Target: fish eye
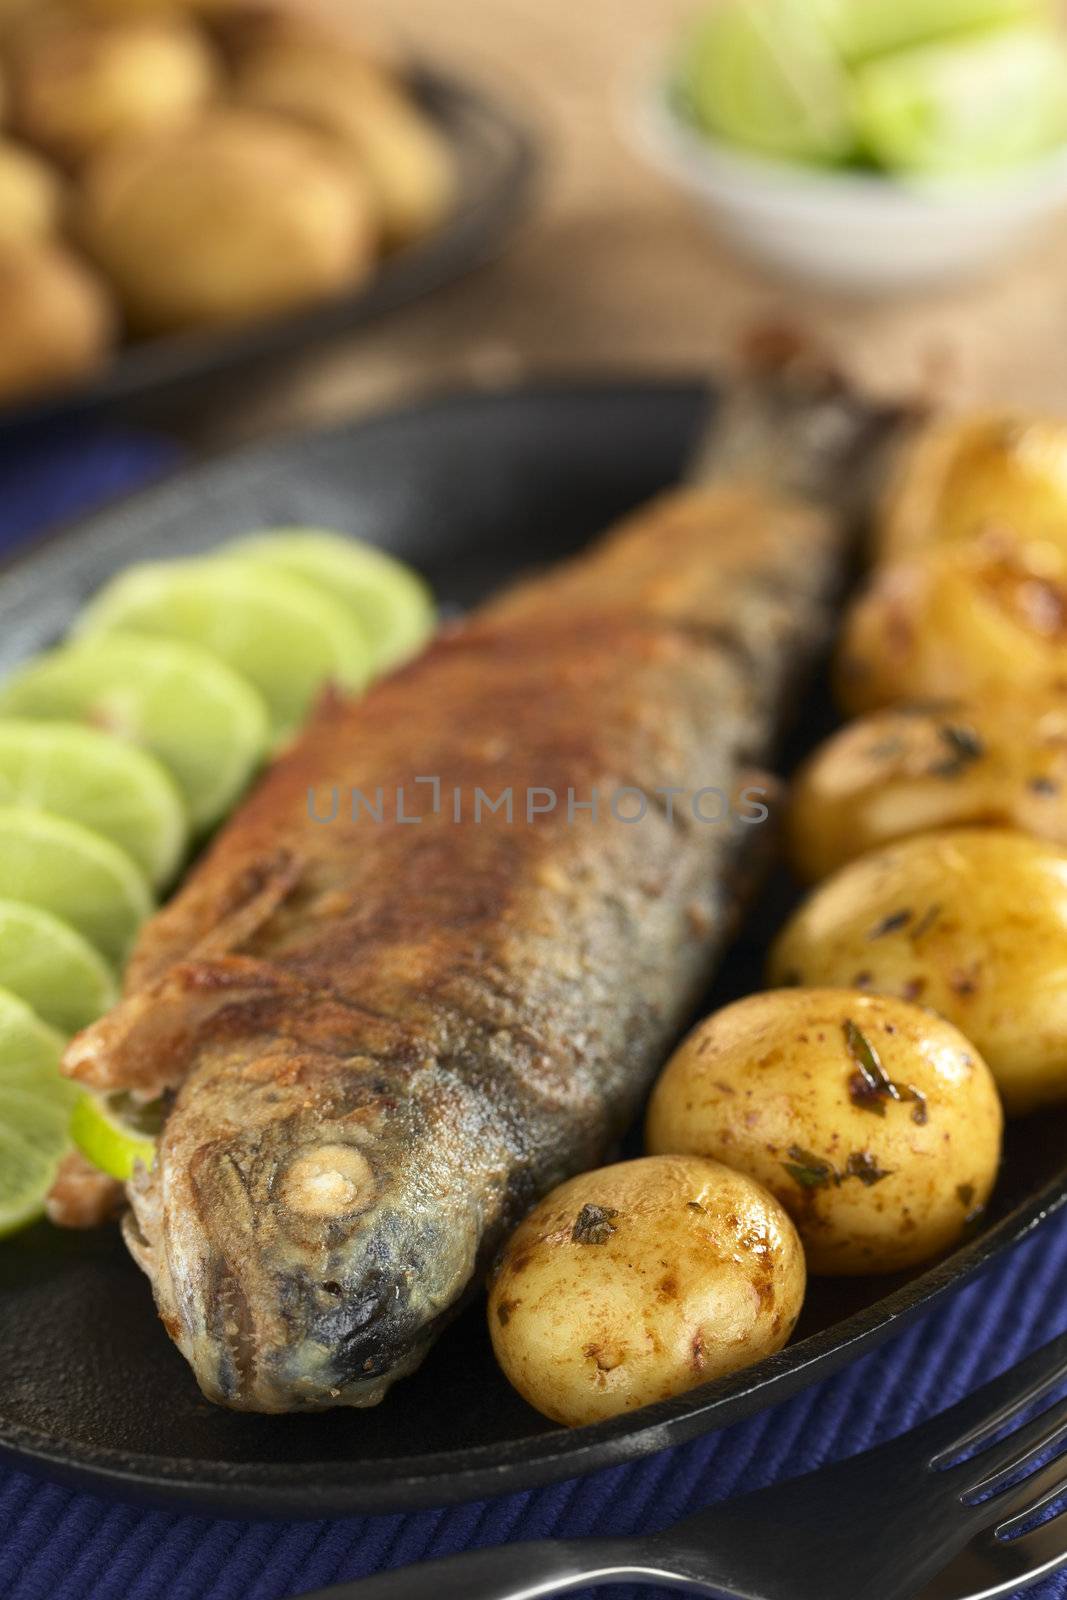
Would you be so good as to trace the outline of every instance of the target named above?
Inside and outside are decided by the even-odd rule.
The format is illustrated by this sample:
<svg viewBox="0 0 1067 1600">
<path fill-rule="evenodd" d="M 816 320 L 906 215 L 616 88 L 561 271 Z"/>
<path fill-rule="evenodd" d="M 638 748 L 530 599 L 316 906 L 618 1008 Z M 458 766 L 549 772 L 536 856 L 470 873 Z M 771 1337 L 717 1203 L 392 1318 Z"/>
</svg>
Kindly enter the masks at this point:
<svg viewBox="0 0 1067 1600">
<path fill-rule="evenodd" d="M 320 1146 L 297 1156 L 286 1173 L 282 1192 L 285 1203 L 292 1212 L 309 1217 L 324 1218 L 366 1209 L 373 1201 L 376 1185 L 370 1165 L 363 1153 L 349 1145 L 332 1144 Z"/>
</svg>

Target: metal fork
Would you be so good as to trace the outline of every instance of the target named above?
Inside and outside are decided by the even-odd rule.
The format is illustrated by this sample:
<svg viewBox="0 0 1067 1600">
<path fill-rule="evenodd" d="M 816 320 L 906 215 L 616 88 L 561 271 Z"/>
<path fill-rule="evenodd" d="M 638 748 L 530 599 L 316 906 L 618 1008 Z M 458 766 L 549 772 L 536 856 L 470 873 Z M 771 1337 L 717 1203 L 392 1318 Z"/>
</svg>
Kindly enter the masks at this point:
<svg viewBox="0 0 1067 1600">
<path fill-rule="evenodd" d="M 1067 1377 L 1067 1334 L 967 1399 L 891 1443 L 816 1472 L 693 1515 L 665 1531 L 634 1539 L 533 1542 L 477 1551 L 318 1591 L 304 1600 L 529 1600 L 612 1583 L 637 1582 L 728 1600 L 984 1600 L 1011 1595 L 1067 1565 L 1067 1505 L 1036 1526 L 1028 1526 L 1067 1491 L 1067 1432 L 1067 1401 L 1050 1399 Z M 1042 1400 L 1049 1402 L 1035 1417 L 1026 1417 Z"/>
</svg>

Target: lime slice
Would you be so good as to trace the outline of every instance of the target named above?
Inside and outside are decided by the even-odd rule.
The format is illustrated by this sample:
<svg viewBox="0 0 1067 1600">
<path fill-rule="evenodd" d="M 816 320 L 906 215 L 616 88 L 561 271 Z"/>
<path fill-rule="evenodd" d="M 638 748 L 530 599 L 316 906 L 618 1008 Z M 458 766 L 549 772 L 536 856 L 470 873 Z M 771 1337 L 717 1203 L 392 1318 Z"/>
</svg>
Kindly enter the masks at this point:
<svg viewBox="0 0 1067 1600">
<path fill-rule="evenodd" d="M 854 153 L 855 145 L 847 77 L 808 0 L 724 0 L 697 21 L 683 55 L 679 84 L 683 106 L 698 125 L 727 140 L 777 157 L 820 163 L 840 163 Z"/>
<path fill-rule="evenodd" d="M 252 535 L 223 548 L 222 555 L 232 554 L 295 575 L 347 606 L 370 647 L 372 672 L 380 675 L 419 652 L 434 630 L 435 607 L 427 584 L 411 568 L 381 550 L 355 538 L 326 530 L 285 528 Z"/>
<path fill-rule="evenodd" d="M 0 1236 L 10 1234 L 43 1214 L 46 1197 L 54 1179 L 58 1162 L 70 1147 L 69 1122 L 80 1091 L 60 1075 L 58 1067 L 64 1044 L 63 1036 L 38 1019 L 31 1009 L 13 995 L 0 990 Z"/>
<path fill-rule="evenodd" d="M 941 40 L 955 34 L 970 33 L 1027 23 L 1046 24 L 1053 20 L 1054 0 L 812 0 L 813 7 L 836 49 L 847 62 L 854 63 L 870 57 Z"/>
<path fill-rule="evenodd" d="M 183 800 L 171 777 L 155 758 L 109 734 L 73 724 L 0 719 L 0 804 L 37 808 L 79 822 L 124 848 L 157 888 L 165 884 L 176 872 L 188 843 L 188 825 Z"/>
<path fill-rule="evenodd" d="M 212 826 L 235 802 L 265 754 L 269 740 L 267 710 L 256 691 L 215 656 L 186 644 L 117 634 L 55 651 L 29 662 L 0 691 L 0 715 L 83 720 L 149 750 L 171 773 L 184 797 L 193 826 L 199 831 Z"/>
<path fill-rule="evenodd" d="M 153 909 L 152 894 L 139 868 L 123 850 L 83 826 L 47 813 L 16 807 L 0 808 L 0 897 L 36 905 L 69 923 L 116 967 L 124 961 L 141 924 Z"/>
<path fill-rule="evenodd" d="M 26 1142 L 21 1127 L 12 1127 L 0 1122 L 0 1239 L 15 1233 L 41 1217 L 45 1209 L 45 1201 L 55 1179 L 59 1161 L 69 1146 L 65 1143 L 56 1150 L 54 1159 L 50 1159 Z"/>
<path fill-rule="evenodd" d="M 266 700 L 275 739 L 290 735 L 304 719 L 318 690 L 330 681 L 349 689 L 361 688 L 368 676 L 368 649 L 345 607 L 300 579 L 267 570 L 253 562 L 217 559 L 135 566 L 116 577 L 89 606 L 74 631 L 82 638 L 122 631 L 175 638 L 211 651 L 251 682 Z"/>
<path fill-rule="evenodd" d="M 1055 0 L 820 0 L 827 10 L 826 26 L 835 45 L 849 63 L 930 43 L 946 42 L 955 35 L 971 35 L 1020 26 L 1050 27 L 1055 23 Z"/>
<path fill-rule="evenodd" d="M 74 1084 L 59 1074 L 58 1067 L 65 1045 L 64 1035 L 44 1022 L 25 1001 L 6 989 L 0 989 L 0 1087 L 58 1098 L 71 1108 L 81 1092 Z"/>
<path fill-rule="evenodd" d="M 139 1107 L 128 1095 L 85 1092 L 77 1101 L 70 1124 L 70 1136 L 82 1154 L 99 1169 L 115 1179 L 125 1182 L 132 1178 L 138 1163 L 148 1168 L 152 1164 L 161 1117 L 158 1105 Z"/>
<path fill-rule="evenodd" d="M 859 125 L 869 153 L 886 169 L 926 176 L 982 176 L 1048 153 L 1067 136 L 1067 50 L 1052 31 L 1017 29 L 950 44 L 934 45 L 881 58 L 858 68 L 855 77 L 855 106 Z"/>
<path fill-rule="evenodd" d="M 47 1023 L 68 1036 L 87 1026 L 115 1004 L 119 996 L 112 972 L 97 951 L 74 929 L 37 906 L 0 899 L 0 985 L 30 1006 Z"/>
</svg>

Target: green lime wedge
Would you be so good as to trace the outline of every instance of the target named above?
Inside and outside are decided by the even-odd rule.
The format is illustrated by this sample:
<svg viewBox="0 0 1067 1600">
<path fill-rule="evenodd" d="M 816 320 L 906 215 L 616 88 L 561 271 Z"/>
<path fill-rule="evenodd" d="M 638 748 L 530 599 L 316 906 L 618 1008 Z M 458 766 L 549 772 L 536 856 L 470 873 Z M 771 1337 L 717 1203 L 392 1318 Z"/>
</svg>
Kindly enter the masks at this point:
<svg viewBox="0 0 1067 1600">
<path fill-rule="evenodd" d="M 1049 24 L 1053 19 L 1055 0 L 812 0 L 813 10 L 845 62 L 854 63 L 885 53 L 947 39 L 951 36 L 1022 24 Z"/>
<path fill-rule="evenodd" d="M 85 1092 L 79 1099 L 74 1109 L 70 1125 L 71 1138 L 83 1155 L 99 1169 L 115 1179 L 125 1182 L 132 1178 L 138 1163 L 149 1168 L 154 1158 L 155 1144 L 161 1121 L 158 1105 L 139 1107 L 128 1095 Z"/>
<path fill-rule="evenodd" d="M 6 1236 L 40 1217 L 60 1159 L 70 1147 L 71 1112 L 80 1095 L 77 1087 L 62 1077 L 58 1068 L 64 1045 L 63 1036 L 46 1025 L 19 998 L 0 990 L 0 1236 Z"/>
<path fill-rule="evenodd" d="M 730 142 L 785 159 L 834 164 L 846 160 L 856 150 L 847 77 L 808 0 L 722 0 L 696 22 L 684 50 L 677 84 L 683 108 L 700 127 Z"/>
<path fill-rule="evenodd" d="M 87 1026 L 115 1004 L 119 995 L 111 970 L 98 953 L 76 930 L 37 906 L 0 899 L 0 985 L 30 1006 L 44 1022 L 68 1036 Z"/>
<path fill-rule="evenodd" d="M 113 635 L 53 651 L 30 662 L 0 689 L 0 715 L 84 721 L 150 751 L 169 770 L 183 795 L 194 828 L 199 832 L 213 826 L 235 803 L 266 753 L 269 742 L 268 716 L 262 698 L 245 680 L 208 652 L 190 645 L 131 635 Z"/>
<path fill-rule="evenodd" d="M 220 554 L 264 564 L 271 569 L 294 574 L 347 607 L 370 646 L 371 669 L 375 675 L 386 672 L 418 652 L 435 629 L 435 608 L 429 588 L 416 572 L 387 553 L 356 538 L 327 530 L 284 528 L 254 534 L 224 547 Z"/>
<path fill-rule="evenodd" d="M 0 805 L 15 805 L 44 810 L 80 823 L 124 848 L 158 889 L 176 874 L 187 846 L 189 830 L 184 803 L 171 776 L 155 758 L 110 734 L 74 724 L 0 719 Z"/>
<path fill-rule="evenodd" d="M 216 559 L 135 566 L 116 577 L 88 607 L 74 630 L 82 639 L 118 631 L 175 638 L 211 651 L 253 684 L 265 698 L 275 739 L 285 738 L 298 728 L 319 689 L 331 681 L 348 690 L 363 687 L 369 673 L 368 649 L 345 607 L 294 576 L 270 571 L 253 562 Z"/>
<path fill-rule="evenodd" d="M 48 813 L 17 807 L 0 807 L 0 897 L 38 906 L 72 925 L 109 961 L 117 967 L 125 960 L 139 928 L 154 907 L 149 886 L 134 861 L 122 849 L 81 825 Z"/>
<path fill-rule="evenodd" d="M 988 175 L 1047 153 L 1067 137 L 1067 49 L 1054 33 L 1036 29 L 1015 29 L 950 44 L 934 45 L 881 58 L 859 68 L 855 75 L 855 103 L 858 122 L 869 154 L 888 170 L 932 177 Z"/>
</svg>

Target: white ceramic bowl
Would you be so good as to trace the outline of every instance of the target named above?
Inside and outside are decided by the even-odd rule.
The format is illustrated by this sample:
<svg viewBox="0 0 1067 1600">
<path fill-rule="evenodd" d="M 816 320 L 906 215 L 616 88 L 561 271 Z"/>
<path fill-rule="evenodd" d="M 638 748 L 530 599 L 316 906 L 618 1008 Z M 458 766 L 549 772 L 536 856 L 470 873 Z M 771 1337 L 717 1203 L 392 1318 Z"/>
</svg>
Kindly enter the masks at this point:
<svg viewBox="0 0 1067 1600">
<path fill-rule="evenodd" d="M 886 294 L 944 285 L 981 273 L 1014 253 L 1048 220 L 1067 205 L 1067 150 L 994 180 L 971 184 L 906 182 L 870 174 L 807 168 L 750 155 L 698 133 L 675 114 L 661 79 L 638 97 L 636 117 L 630 118 L 638 147 L 653 163 L 693 195 L 721 237 L 778 274 L 851 294 Z"/>
</svg>

